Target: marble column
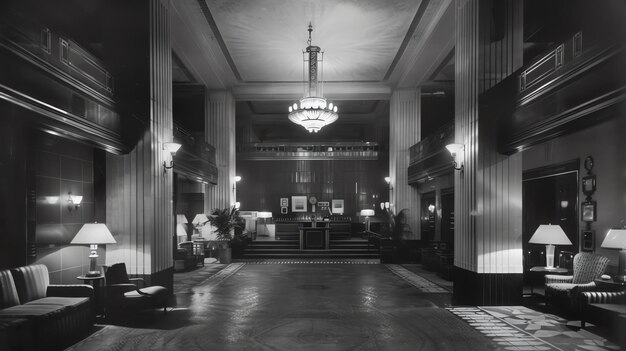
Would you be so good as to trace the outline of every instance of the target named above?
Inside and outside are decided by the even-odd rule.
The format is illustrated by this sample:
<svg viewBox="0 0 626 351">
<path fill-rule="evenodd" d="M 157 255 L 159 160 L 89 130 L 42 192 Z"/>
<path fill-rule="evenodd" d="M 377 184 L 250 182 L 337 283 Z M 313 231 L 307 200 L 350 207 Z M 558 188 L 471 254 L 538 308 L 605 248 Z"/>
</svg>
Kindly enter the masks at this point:
<svg viewBox="0 0 626 351">
<path fill-rule="evenodd" d="M 496 130 L 479 115 L 479 94 L 493 86 L 521 66 L 523 37 L 522 22 L 522 0 L 494 1 L 456 0 L 455 98 L 455 142 L 466 145 L 463 156 L 464 172 L 455 171 L 455 240 L 454 244 L 455 278 L 453 299 L 458 303 L 485 305 L 521 303 L 522 285 L 522 167 L 520 154 L 506 156 L 498 153 Z M 498 22 L 494 23 L 494 13 L 498 14 Z"/>
<path fill-rule="evenodd" d="M 149 42 L 145 55 L 135 60 L 144 60 L 149 83 L 149 97 L 141 102 L 146 104 L 142 109 L 148 113 L 144 130 L 133 150 L 129 153 L 121 156 L 108 154 L 106 158 L 107 167 L 106 186 L 107 202 L 106 209 L 106 223 L 118 243 L 107 245 L 106 264 L 125 262 L 129 274 L 143 276 L 147 283 L 155 283 L 171 287 L 173 279 L 173 242 L 172 238 L 174 231 L 172 170 L 164 171 L 163 162 L 170 162 L 171 156 L 163 147 L 163 143 L 173 141 L 172 103 L 171 46 L 169 32 L 169 2 L 165 0 L 147 0 L 143 9 L 149 17 L 148 28 L 145 33 Z"/>
<path fill-rule="evenodd" d="M 420 89 L 400 89 L 393 92 L 390 101 L 390 126 L 389 149 L 389 175 L 391 179 L 390 201 L 396 214 L 403 209 L 408 209 L 408 222 L 412 233 L 410 237 L 404 239 L 420 239 L 420 223 L 419 219 L 420 209 L 420 196 L 417 188 L 408 185 L 408 168 L 410 159 L 409 148 L 420 140 Z"/>
<path fill-rule="evenodd" d="M 209 212 L 216 208 L 223 208 L 235 205 L 236 184 L 234 180 L 235 174 L 235 159 L 236 153 L 235 144 L 236 140 L 235 119 L 235 101 L 230 91 L 207 91 L 205 114 L 205 135 L 206 141 L 214 146 L 216 150 L 216 163 L 218 170 L 218 174 L 217 185 L 206 185 L 204 204 L 205 212 Z"/>
</svg>

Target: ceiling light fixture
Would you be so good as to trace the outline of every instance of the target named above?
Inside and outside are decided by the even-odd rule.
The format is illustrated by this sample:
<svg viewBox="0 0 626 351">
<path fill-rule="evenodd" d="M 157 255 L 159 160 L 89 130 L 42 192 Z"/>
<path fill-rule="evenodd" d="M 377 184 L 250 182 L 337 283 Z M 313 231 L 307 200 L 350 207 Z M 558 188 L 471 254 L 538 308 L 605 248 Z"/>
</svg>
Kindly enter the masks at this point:
<svg viewBox="0 0 626 351">
<path fill-rule="evenodd" d="M 289 107 L 289 120 L 304 127 L 311 133 L 317 133 L 323 127 L 334 122 L 338 119 L 337 107 L 330 103 L 323 97 L 323 53 L 319 47 L 311 45 L 311 34 L 313 29 L 310 22 L 308 29 L 309 35 L 306 51 L 303 51 L 303 75 L 308 73 L 308 79 L 305 77 L 304 97 Z M 321 75 L 318 81 L 318 71 Z M 306 70 L 308 62 L 308 71 Z"/>
</svg>

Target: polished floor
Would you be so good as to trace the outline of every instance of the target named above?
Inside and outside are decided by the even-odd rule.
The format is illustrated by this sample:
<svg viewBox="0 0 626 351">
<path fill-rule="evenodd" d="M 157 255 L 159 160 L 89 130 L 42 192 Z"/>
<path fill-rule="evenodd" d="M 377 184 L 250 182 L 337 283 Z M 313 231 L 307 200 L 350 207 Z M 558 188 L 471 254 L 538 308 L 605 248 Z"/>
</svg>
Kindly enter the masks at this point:
<svg viewBox="0 0 626 351">
<path fill-rule="evenodd" d="M 521 309 L 489 311 L 477 308 L 450 306 L 450 293 L 448 288 L 414 273 L 416 267 L 360 263 L 352 264 L 343 262 L 329 263 L 311 261 L 297 263 L 263 262 L 245 262 L 222 266 L 212 266 L 178 276 L 175 306 L 166 315 L 146 313 L 120 323 L 99 325 L 93 334 L 69 349 L 76 350 L 548 350 L 575 350 L 575 344 L 583 341 L 593 344 L 595 350 L 614 350 L 604 340 L 585 335 L 566 341 L 557 347 L 506 321 L 507 316 L 496 316 L 492 314 L 519 313 L 514 317 L 521 320 L 530 313 Z M 485 333 L 486 316 L 490 319 L 489 333 Z M 509 335 L 511 327 L 521 335 Z"/>
</svg>

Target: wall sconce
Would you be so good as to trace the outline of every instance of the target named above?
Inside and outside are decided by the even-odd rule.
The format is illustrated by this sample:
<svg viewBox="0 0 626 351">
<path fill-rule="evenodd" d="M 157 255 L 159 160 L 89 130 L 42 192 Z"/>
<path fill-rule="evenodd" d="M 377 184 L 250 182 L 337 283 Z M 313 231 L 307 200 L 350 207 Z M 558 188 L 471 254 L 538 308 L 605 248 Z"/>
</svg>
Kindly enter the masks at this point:
<svg viewBox="0 0 626 351">
<path fill-rule="evenodd" d="M 381 202 L 380 205 L 381 210 L 389 210 L 390 208 L 390 202 Z"/>
<path fill-rule="evenodd" d="M 236 188 L 236 183 L 240 181 L 241 181 L 242 177 L 240 176 L 235 176 L 234 179 L 235 183 L 233 183 L 233 190 L 237 189 Z"/>
<path fill-rule="evenodd" d="M 388 176 L 384 178 L 384 179 L 387 184 L 389 190 L 392 190 L 393 188 L 390 182 L 391 182 L 391 178 Z"/>
<path fill-rule="evenodd" d="M 76 195 L 72 195 L 72 191 L 68 192 L 68 210 L 72 211 L 72 208 L 77 209 L 79 208 L 83 198 L 83 196 Z"/>
<path fill-rule="evenodd" d="M 428 205 L 428 210 L 430 213 L 434 213 L 435 209 L 435 205 L 431 204 Z"/>
<path fill-rule="evenodd" d="M 239 210 L 241 205 L 241 203 L 239 202 L 235 202 L 235 205 L 234 206 L 236 210 Z"/>
<path fill-rule="evenodd" d="M 174 164 L 174 162 L 173 157 L 174 157 L 176 153 L 182 145 L 178 143 L 172 142 L 167 142 L 163 144 L 163 149 L 169 151 L 171 155 L 170 165 L 168 167 L 166 161 L 163 161 L 164 173 L 165 174 L 167 173 L 167 169 L 169 169 L 173 168 Z"/>
<path fill-rule="evenodd" d="M 454 143 L 456 144 L 450 144 L 446 145 L 447 150 L 449 151 L 453 159 L 453 165 L 454 169 L 463 172 L 464 165 L 462 160 L 461 157 L 464 151 L 464 145 L 462 144 L 458 144 Z"/>
</svg>

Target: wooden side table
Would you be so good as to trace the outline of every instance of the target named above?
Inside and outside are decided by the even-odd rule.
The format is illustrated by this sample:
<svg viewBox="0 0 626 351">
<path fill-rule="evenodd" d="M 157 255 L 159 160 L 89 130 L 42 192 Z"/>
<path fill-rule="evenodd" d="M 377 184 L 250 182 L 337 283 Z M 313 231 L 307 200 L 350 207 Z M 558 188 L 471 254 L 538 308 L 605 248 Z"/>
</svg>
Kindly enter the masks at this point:
<svg viewBox="0 0 626 351">
<path fill-rule="evenodd" d="M 609 279 L 601 279 L 599 278 L 594 280 L 594 282 L 596 285 L 597 291 L 602 291 L 617 292 L 621 291 L 626 290 L 626 282 L 621 281 L 617 282 Z"/>
<path fill-rule="evenodd" d="M 84 283 L 89 283 L 94 289 L 94 307 L 96 312 L 96 316 L 100 316 L 104 317 L 105 313 L 104 308 L 102 286 L 104 282 L 104 275 L 92 276 L 81 275 L 76 278 Z"/>
<path fill-rule="evenodd" d="M 563 275 L 568 274 L 572 272 L 570 269 L 565 268 L 553 267 L 539 266 L 535 266 L 531 268 L 530 268 L 529 272 L 545 275 L 546 274 L 556 274 Z M 530 290 L 530 296 L 534 296 L 532 280 L 531 279 Z"/>
</svg>

